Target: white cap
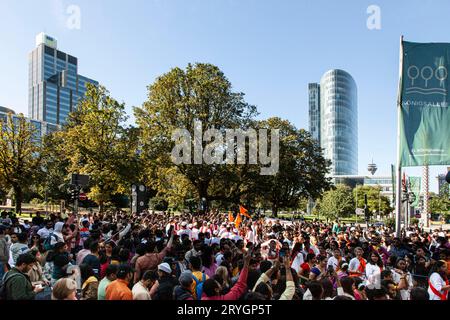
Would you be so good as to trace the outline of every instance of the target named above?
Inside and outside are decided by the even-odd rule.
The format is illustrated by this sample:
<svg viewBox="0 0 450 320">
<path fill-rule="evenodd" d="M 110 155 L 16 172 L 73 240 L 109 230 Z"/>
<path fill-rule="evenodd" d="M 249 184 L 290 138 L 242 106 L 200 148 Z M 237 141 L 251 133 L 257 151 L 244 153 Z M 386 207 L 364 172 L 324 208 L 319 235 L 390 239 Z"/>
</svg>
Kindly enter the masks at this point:
<svg viewBox="0 0 450 320">
<path fill-rule="evenodd" d="M 181 224 L 182 227 L 186 227 L 187 226 L 187 222 L 183 221 Z"/>
<path fill-rule="evenodd" d="M 172 273 L 172 270 L 169 264 L 167 263 L 160 263 L 162 264 L 158 265 L 158 270 L 162 271 L 169 274 Z"/>
<path fill-rule="evenodd" d="M 192 229 L 193 225 L 191 224 L 189 224 L 188 227 L 190 229 Z"/>
</svg>

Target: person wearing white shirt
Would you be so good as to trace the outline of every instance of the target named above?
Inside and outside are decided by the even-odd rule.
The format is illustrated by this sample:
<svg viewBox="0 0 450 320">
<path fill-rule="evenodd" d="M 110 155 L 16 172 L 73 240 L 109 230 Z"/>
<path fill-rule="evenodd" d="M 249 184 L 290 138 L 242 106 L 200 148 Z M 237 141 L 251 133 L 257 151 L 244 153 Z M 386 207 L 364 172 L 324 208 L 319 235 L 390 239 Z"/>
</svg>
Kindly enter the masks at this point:
<svg viewBox="0 0 450 320">
<path fill-rule="evenodd" d="M 192 225 L 191 234 L 191 240 L 198 240 L 199 229 L 197 227 L 197 223 L 195 223 Z"/>
<path fill-rule="evenodd" d="M 232 239 L 233 235 L 234 236 L 232 232 L 231 233 L 231 228 L 229 225 L 225 230 L 225 231 L 221 233 L 220 231 L 219 233 L 219 237 L 222 239 Z"/>
<path fill-rule="evenodd" d="M 150 290 L 149 290 L 153 285 L 155 281 L 154 275 L 153 271 L 148 270 L 143 274 L 142 279 L 133 286 L 132 291 L 133 296 L 133 300 L 151 300 Z"/>
<path fill-rule="evenodd" d="M 304 258 L 302 252 L 298 252 L 294 258 L 291 265 L 291 269 L 292 268 L 296 271 L 297 275 L 300 270 L 300 266 L 304 263 Z"/>
<path fill-rule="evenodd" d="M 187 222 L 182 222 L 181 225 L 181 229 L 177 231 L 177 235 L 181 238 L 181 236 L 185 234 L 186 235 L 190 238 L 191 236 L 191 230 L 187 229 L 187 224 L 188 226 Z"/>
<path fill-rule="evenodd" d="M 333 256 L 331 256 L 328 260 L 327 264 L 327 268 L 331 265 L 336 272 L 341 262 L 346 260 L 342 257 L 341 252 L 339 249 L 335 249 L 333 252 Z"/>
<path fill-rule="evenodd" d="M 223 223 L 222 224 L 219 230 L 218 236 L 221 238 L 222 238 L 222 234 L 228 231 L 228 229 L 226 224 L 225 222 Z"/>
<path fill-rule="evenodd" d="M 216 229 L 214 232 L 213 230 L 213 236 L 211 238 L 211 245 L 216 244 L 220 244 L 220 239 L 218 236 L 217 238 L 218 232 Z"/>
<path fill-rule="evenodd" d="M 174 220 L 171 220 L 166 226 L 165 230 L 167 235 L 168 231 L 169 233 L 170 228 L 173 224 L 174 227 Z"/>
<path fill-rule="evenodd" d="M 255 235 L 254 231 L 253 231 L 251 226 L 248 226 L 246 227 L 247 231 L 245 237 L 245 242 L 246 244 L 250 242 L 250 243 L 255 244 Z"/>
<path fill-rule="evenodd" d="M 237 229 L 233 229 L 233 233 L 230 235 L 230 239 L 236 242 L 240 240 L 243 240 L 241 236 L 239 235 L 239 231 Z"/>
<path fill-rule="evenodd" d="M 443 260 L 439 260 L 434 267 L 435 271 L 431 275 L 429 279 L 429 284 L 428 293 L 430 297 L 430 300 L 446 300 L 448 297 L 448 292 L 450 289 L 449 281 L 446 275 L 447 271 L 447 262 Z"/>
<path fill-rule="evenodd" d="M 396 264 L 396 268 L 392 270 L 392 279 L 396 285 L 400 288 L 401 287 L 400 293 L 402 300 L 409 300 L 410 294 L 410 289 L 414 286 L 413 284 L 412 277 L 410 273 L 407 269 L 406 261 L 403 259 L 399 259 Z"/>
<path fill-rule="evenodd" d="M 363 253 L 363 252 L 362 248 L 358 247 L 357 246 L 354 250 L 355 254 L 355 257 L 350 260 L 349 265 L 349 273 L 354 275 L 363 276 L 365 275 L 365 269 L 363 265 L 361 265 L 361 262 L 365 263 L 365 259 L 362 257 Z"/>
<path fill-rule="evenodd" d="M 58 222 L 55 224 L 55 228 L 53 234 L 51 238 L 51 244 L 52 246 L 60 242 L 64 242 L 64 237 L 62 231 L 63 233 L 64 225 L 65 225 L 64 222 Z"/>
<path fill-rule="evenodd" d="M 383 266 L 382 260 L 381 259 L 379 255 L 375 252 L 371 252 L 369 256 L 369 259 L 366 265 L 365 271 L 366 283 L 367 288 L 372 289 L 376 289 L 380 287 L 381 283 L 381 273 Z"/>
<path fill-rule="evenodd" d="M 50 221 L 49 220 L 44 228 L 39 229 L 37 233 L 43 241 L 48 238 L 48 237 L 53 231 L 53 223 Z"/>
</svg>

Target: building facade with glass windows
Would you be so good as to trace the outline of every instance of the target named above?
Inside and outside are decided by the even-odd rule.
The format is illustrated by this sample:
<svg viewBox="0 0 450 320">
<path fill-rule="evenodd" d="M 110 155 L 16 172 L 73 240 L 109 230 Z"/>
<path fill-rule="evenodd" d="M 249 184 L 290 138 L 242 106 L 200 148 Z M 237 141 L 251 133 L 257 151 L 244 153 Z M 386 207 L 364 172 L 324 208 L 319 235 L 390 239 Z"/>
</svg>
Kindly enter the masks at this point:
<svg viewBox="0 0 450 320">
<path fill-rule="evenodd" d="M 311 83 L 308 85 L 309 103 L 309 131 L 313 139 L 315 139 L 320 145 L 320 85 L 317 83 Z"/>
<path fill-rule="evenodd" d="M 446 174 L 439 174 L 437 178 L 438 182 L 438 192 L 440 197 L 447 197 L 447 199 L 450 195 L 450 185 L 446 180 Z M 447 171 L 450 171 L 450 167 L 447 167 Z"/>
<path fill-rule="evenodd" d="M 334 69 L 325 73 L 320 82 L 320 145 L 323 149 L 324 157 L 332 161 L 330 175 L 356 175 L 358 172 L 358 121 L 357 98 L 357 87 L 355 82 L 351 75 L 344 70 Z"/>
<path fill-rule="evenodd" d="M 35 141 L 40 143 L 42 141 L 42 137 L 46 135 L 56 131 L 60 129 L 60 126 L 55 124 L 33 119 L 25 118 L 28 122 L 32 124 L 35 129 L 35 133 L 34 138 Z M 0 106 L 0 120 L 4 123 L 8 122 L 7 121 L 9 113 L 12 115 L 12 119 L 16 124 L 19 120 L 19 116 L 11 109 Z"/>
<path fill-rule="evenodd" d="M 370 176 L 348 175 L 331 175 L 332 181 L 335 185 L 339 184 L 343 184 L 353 189 L 359 186 L 367 186 L 376 187 L 380 188 L 380 195 L 385 196 L 391 201 L 391 204 L 393 204 L 394 187 L 392 181 L 392 177 L 388 176 Z"/>
<path fill-rule="evenodd" d="M 30 118 L 52 124 L 61 125 L 65 123 L 70 112 L 75 109 L 79 101 L 84 95 L 86 91 L 86 84 L 90 83 L 98 86 L 98 82 L 78 74 L 78 59 L 57 49 L 57 40 L 43 33 L 36 36 L 36 47 L 29 55 L 29 97 L 28 110 Z"/>
</svg>

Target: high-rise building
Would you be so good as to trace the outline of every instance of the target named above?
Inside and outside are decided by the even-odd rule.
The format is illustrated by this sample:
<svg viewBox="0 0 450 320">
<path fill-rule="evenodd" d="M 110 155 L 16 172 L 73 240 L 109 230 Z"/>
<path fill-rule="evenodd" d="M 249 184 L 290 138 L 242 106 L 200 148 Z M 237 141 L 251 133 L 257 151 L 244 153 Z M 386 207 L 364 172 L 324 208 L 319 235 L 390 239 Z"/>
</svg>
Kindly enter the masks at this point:
<svg viewBox="0 0 450 320">
<path fill-rule="evenodd" d="M 308 85 L 309 99 L 309 131 L 313 138 L 320 144 L 320 85 L 317 83 L 311 83 Z"/>
<path fill-rule="evenodd" d="M 30 118 L 25 118 L 27 122 L 31 123 L 33 126 L 35 131 L 34 140 L 37 142 L 41 142 L 44 135 L 54 132 L 60 129 L 60 126 L 55 124 L 45 122 L 45 121 L 29 119 Z M 0 106 L 0 120 L 6 123 L 9 114 L 11 114 L 13 121 L 17 122 L 19 117 L 12 109 Z"/>
<path fill-rule="evenodd" d="M 78 59 L 73 56 L 57 50 L 57 40 L 43 33 L 36 36 L 36 47 L 29 55 L 29 118 L 42 121 L 53 124 L 64 124 L 69 113 L 76 108 L 78 102 L 84 95 L 86 91 L 86 84 L 91 83 L 98 86 L 98 82 L 78 74 Z"/>
<path fill-rule="evenodd" d="M 324 74 L 319 84 L 309 84 L 309 96 L 310 132 L 314 138 L 320 139 L 320 145 L 323 149 L 324 157 L 332 161 L 330 176 L 349 175 L 356 175 L 358 172 L 358 155 L 357 90 L 356 83 L 350 74 L 345 71 L 337 69 L 333 69 Z M 319 132 L 315 131 L 320 128 Z"/>
</svg>

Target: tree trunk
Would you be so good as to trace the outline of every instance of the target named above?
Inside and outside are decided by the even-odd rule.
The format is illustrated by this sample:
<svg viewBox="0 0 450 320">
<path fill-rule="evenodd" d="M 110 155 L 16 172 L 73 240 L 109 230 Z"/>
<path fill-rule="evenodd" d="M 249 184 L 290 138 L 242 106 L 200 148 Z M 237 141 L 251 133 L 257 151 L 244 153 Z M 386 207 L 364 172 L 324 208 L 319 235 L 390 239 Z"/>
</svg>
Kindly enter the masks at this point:
<svg viewBox="0 0 450 320">
<path fill-rule="evenodd" d="M 22 206 L 23 196 L 23 192 L 21 187 L 16 185 L 17 186 L 13 186 L 15 197 L 15 202 L 16 200 L 15 207 L 15 211 L 17 214 L 22 212 Z"/>
<path fill-rule="evenodd" d="M 202 206 L 200 212 L 202 213 L 206 213 L 208 210 L 208 186 L 208 182 L 204 182 L 202 181 L 198 183 L 197 187 L 197 191 L 199 195 L 199 198 L 201 206 Z M 206 199 L 206 203 L 204 204 L 202 199 Z M 206 206 L 203 209 L 203 204 Z"/>
<path fill-rule="evenodd" d="M 276 218 L 278 217 L 277 213 L 278 215 L 278 208 L 277 204 L 273 203 L 272 206 L 272 217 Z"/>
</svg>

